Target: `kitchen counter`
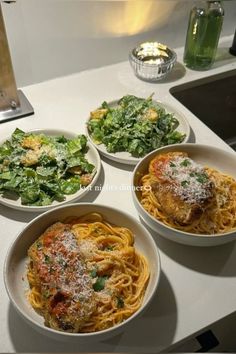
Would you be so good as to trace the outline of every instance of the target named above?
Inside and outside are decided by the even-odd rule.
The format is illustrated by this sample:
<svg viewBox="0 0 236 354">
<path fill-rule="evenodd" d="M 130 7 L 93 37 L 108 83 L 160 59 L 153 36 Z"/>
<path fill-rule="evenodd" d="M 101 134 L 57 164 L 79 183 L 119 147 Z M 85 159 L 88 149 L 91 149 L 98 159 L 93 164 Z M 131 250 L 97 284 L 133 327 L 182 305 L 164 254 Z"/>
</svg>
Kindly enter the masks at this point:
<svg viewBox="0 0 236 354">
<path fill-rule="evenodd" d="M 165 349 L 201 329 L 235 311 L 236 307 L 236 246 L 235 242 L 212 248 L 190 247 L 174 243 L 154 234 L 155 240 L 160 250 L 162 269 L 161 281 L 156 296 L 147 311 L 139 318 L 123 333 L 104 342 L 92 343 L 80 343 L 76 346 L 70 343 L 58 342 L 43 336 L 30 327 L 17 313 L 10 303 L 3 284 L 2 271 L 0 281 L 0 320 L 1 324 L 0 341 L 0 352 L 126 352 L 155 353 Z M 182 63 L 183 48 L 177 49 L 178 62 L 172 72 L 164 81 L 156 83 L 144 82 L 135 77 L 128 62 L 123 62 L 118 64 L 87 71 L 26 87 L 22 89 L 35 109 L 35 115 L 1 124 L 0 140 L 10 135 L 16 127 L 25 130 L 40 128 L 57 128 L 80 133 L 85 132 L 85 123 L 90 111 L 97 107 L 105 100 L 114 100 L 128 93 L 145 97 L 153 93 L 155 99 L 168 103 L 187 116 L 192 129 L 191 142 L 213 145 L 226 150 L 232 149 L 175 99 L 168 91 L 171 87 L 200 78 L 231 70 L 236 68 L 236 59 L 227 53 L 233 37 L 223 38 L 220 44 L 216 63 L 212 69 L 204 72 L 191 71 L 185 68 Z M 97 203 L 120 207 L 139 219 L 131 198 L 131 192 L 127 189 L 131 181 L 132 167 L 118 164 L 102 158 L 103 171 L 97 183 L 103 187 L 101 192 L 93 191 L 85 196 L 81 201 Z M 1 232 L 0 265 L 2 270 L 7 250 L 19 232 L 36 214 L 14 210 L 0 205 L 0 224 Z M 123 186 L 122 190 L 116 190 L 115 186 Z"/>
</svg>

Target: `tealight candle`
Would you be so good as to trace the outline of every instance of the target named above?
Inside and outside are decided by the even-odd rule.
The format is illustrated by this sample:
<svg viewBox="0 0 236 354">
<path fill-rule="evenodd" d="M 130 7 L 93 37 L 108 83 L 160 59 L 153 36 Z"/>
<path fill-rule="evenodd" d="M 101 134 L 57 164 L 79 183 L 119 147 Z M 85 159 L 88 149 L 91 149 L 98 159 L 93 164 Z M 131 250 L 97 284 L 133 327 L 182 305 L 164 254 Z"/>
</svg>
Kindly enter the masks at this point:
<svg viewBox="0 0 236 354">
<path fill-rule="evenodd" d="M 164 45 L 157 42 L 147 42 L 140 45 L 140 46 L 136 48 L 136 54 L 137 58 L 144 61 L 145 62 L 153 63 L 157 62 L 161 62 L 169 58 L 169 55 L 167 51 L 168 50 L 167 46 Z"/>
</svg>

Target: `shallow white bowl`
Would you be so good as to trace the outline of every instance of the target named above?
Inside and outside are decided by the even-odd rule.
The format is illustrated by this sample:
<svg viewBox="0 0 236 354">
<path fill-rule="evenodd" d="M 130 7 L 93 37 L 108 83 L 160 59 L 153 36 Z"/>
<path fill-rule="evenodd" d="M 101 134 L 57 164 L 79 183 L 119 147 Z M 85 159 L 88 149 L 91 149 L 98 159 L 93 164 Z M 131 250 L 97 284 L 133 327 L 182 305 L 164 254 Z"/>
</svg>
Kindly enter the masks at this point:
<svg viewBox="0 0 236 354">
<path fill-rule="evenodd" d="M 33 327 L 37 330 L 55 339 L 64 340 L 103 340 L 124 330 L 125 327 L 145 310 L 151 301 L 156 291 L 160 277 L 161 270 L 159 253 L 156 245 L 150 233 L 134 218 L 128 214 L 117 209 L 105 206 L 88 203 L 83 203 L 79 204 L 72 204 L 55 208 L 42 214 L 29 223 L 20 233 L 9 249 L 4 266 L 4 279 L 7 292 L 12 303 L 21 316 Z M 99 332 L 91 333 L 67 333 L 58 331 L 44 326 L 44 319 L 36 313 L 29 303 L 26 297 L 26 291 L 28 286 L 26 275 L 26 265 L 28 260 L 27 253 L 28 249 L 34 242 L 45 230 L 49 226 L 57 221 L 61 221 L 70 216 L 81 216 L 91 212 L 101 213 L 105 219 L 112 223 L 129 228 L 135 234 L 135 247 L 145 256 L 148 261 L 150 269 L 150 279 L 146 291 L 144 301 L 140 309 L 124 322 L 114 327 Z"/>
<path fill-rule="evenodd" d="M 89 141 L 87 142 L 88 150 L 85 155 L 89 162 L 95 166 L 96 173 L 92 181 L 86 188 L 82 188 L 74 194 L 69 195 L 65 195 L 65 200 L 60 202 L 61 201 L 53 201 L 52 205 L 42 206 L 32 206 L 22 205 L 21 203 L 20 196 L 16 199 L 11 199 L 0 194 L 0 203 L 11 208 L 25 211 L 34 212 L 41 212 L 46 211 L 60 205 L 63 205 L 67 203 L 71 203 L 76 201 L 80 199 L 86 195 L 92 188 L 96 183 L 100 173 L 101 169 L 101 160 L 99 155 L 96 149 L 93 144 L 92 145 Z M 27 133 L 43 134 L 50 136 L 63 136 L 70 139 L 75 138 L 78 134 L 70 132 L 64 130 L 54 129 L 37 129 L 33 130 L 27 131 Z M 10 140 L 10 137 L 7 137 L 0 142 L 0 145 L 4 143 L 6 140 Z"/>
<path fill-rule="evenodd" d="M 180 243 L 195 246 L 213 246 L 222 244 L 236 240 L 236 230 L 222 234 L 215 234 L 214 236 L 210 235 L 189 233 L 172 228 L 168 226 L 156 219 L 145 210 L 141 204 L 139 199 L 140 195 L 137 187 L 140 185 L 140 178 L 147 173 L 149 164 L 150 162 L 157 154 L 172 151 L 182 151 L 188 153 L 189 157 L 198 163 L 204 166 L 208 166 L 218 170 L 231 176 L 236 179 L 236 153 L 222 150 L 213 146 L 198 144 L 175 144 L 177 145 L 172 145 L 158 149 L 152 152 L 142 159 L 142 160 L 135 168 L 132 179 L 132 193 L 134 204 L 140 216 L 151 229 L 160 235 L 170 240 Z"/>
<path fill-rule="evenodd" d="M 97 149 L 100 153 L 102 155 L 109 159 L 119 163 L 121 163 L 129 165 L 136 165 L 140 160 L 141 162 L 141 158 L 137 158 L 132 156 L 129 152 L 125 152 L 109 153 L 107 150 L 106 146 L 103 144 L 98 144 L 94 143 L 88 130 L 88 123 L 90 119 L 89 117 L 86 124 L 86 129 L 89 140 Z M 183 114 L 179 112 L 173 107 L 167 103 L 157 101 L 158 104 L 165 109 L 167 113 L 173 113 L 175 117 L 179 120 L 179 125 L 176 130 L 186 135 L 182 143 L 182 144 L 188 142 L 190 138 L 190 126 L 187 119 L 186 118 Z M 116 107 L 118 103 L 118 100 L 116 100 L 108 102 L 109 106 L 114 107 Z"/>
</svg>

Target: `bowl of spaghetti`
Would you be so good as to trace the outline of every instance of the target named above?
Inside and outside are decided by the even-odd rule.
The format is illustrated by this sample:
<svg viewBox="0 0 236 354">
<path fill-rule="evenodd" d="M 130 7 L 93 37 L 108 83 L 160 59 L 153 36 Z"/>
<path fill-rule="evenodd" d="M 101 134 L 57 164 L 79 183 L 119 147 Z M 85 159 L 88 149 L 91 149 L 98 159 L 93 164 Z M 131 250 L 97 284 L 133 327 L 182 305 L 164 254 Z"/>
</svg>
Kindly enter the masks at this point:
<svg viewBox="0 0 236 354">
<path fill-rule="evenodd" d="M 56 339 L 70 340 L 87 339 L 103 340 L 121 331 L 148 307 L 156 291 L 160 276 L 160 261 L 158 249 L 151 235 L 138 221 L 128 214 L 111 207 L 87 203 L 62 206 L 46 212 L 30 222 L 18 236 L 10 248 L 5 261 L 4 276 L 6 289 L 12 303 L 18 312 L 37 330 Z"/>
<path fill-rule="evenodd" d="M 168 239 L 184 244 L 196 246 L 213 246 L 236 240 L 236 154 L 212 146 L 197 144 L 180 144 L 161 148 L 154 151 L 145 157 L 136 167 L 133 174 L 133 184 L 132 193 L 135 206 L 141 218 L 153 230 Z"/>
</svg>

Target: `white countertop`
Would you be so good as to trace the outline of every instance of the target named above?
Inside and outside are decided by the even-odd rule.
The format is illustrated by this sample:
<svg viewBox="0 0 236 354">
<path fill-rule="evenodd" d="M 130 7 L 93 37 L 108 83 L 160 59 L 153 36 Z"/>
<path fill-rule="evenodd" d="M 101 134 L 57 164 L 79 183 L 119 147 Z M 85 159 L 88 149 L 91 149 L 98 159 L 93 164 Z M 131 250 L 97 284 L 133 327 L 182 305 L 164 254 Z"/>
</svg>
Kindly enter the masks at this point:
<svg viewBox="0 0 236 354">
<path fill-rule="evenodd" d="M 160 250 L 162 266 L 162 275 L 157 295 L 149 308 L 142 317 L 134 321 L 132 326 L 124 333 L 104 342 L 82 344 L 78 342 L 78 346 L 67 343 L 55 341 L 39 334 L 20 318 L 10 303 L 4 287 L 1 270 L 0 279 L 0 352 L 130 352 L 155 353 L 166 348 L 215 321 L 235 311 L 236 307 L 236 243 L 231 243 L 214 248 L 197 248 L 180 245 L 155 235 L 155 239 Z M 170 104 L 187 116 L 193 131 L 196 142 L 214 145 L 226 149 L 230 149 L 227 145 L 173 97 L 169 92 L 170 88 L 179 84 L 236 68 L 236 58 L 228 55 L 227 51 L 232 41 L 232 36 L 221 41 L 219 50 L 220 56 L 212 69 L 205 72 L 197 72 L 185 69 L 182 64 L 182 49 L 177 50 L 178 62 L 173 71 L 165 81 L 153 84 L 141 81 L 135 77 L 128 62 L 121 63 L 85 72 L 22 88 L 35 110 L 35 115 L 5 123 L 0 125 L 0 140 L 9 135 L 17 127 L 26 130 L 38 128 L 59 128 L 80 133 L 85 131 L 85 121 L 90 111 L 100 105 L 102 101 L 116 99 L 128 93 L 145 97 L 154 92 L 154 98 Z M 102 159 L 103 172 L 97 183 L 104 186 L 101 192 L 93 192 L 82 198 L 84 202 L 92 202 L 115 206 L 119 206 L 139 219 L 133 204 L 130 191 L 106 191 L 106 186 L 129 185 L 131 180 L 132 168 Z M 4 257 L 11 243 L 19 232 L 36 214 L 17 211 L 0 205 L 0 227 L 1 231 L 0 266 L 3 270 Z"/>
</svg>

